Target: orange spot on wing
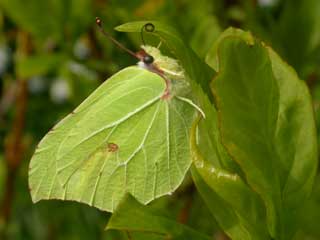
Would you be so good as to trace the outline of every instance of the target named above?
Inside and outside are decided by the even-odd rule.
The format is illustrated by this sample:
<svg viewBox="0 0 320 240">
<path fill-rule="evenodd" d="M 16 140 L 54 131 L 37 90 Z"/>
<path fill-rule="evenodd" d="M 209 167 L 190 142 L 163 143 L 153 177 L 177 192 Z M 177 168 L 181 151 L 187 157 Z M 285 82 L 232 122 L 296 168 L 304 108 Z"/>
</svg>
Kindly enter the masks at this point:
<svg viewBox="0 0 320 240">
<path fill-rule="evenodd" d="M 119 146 L 117 144 L 113 143 L 108 143 L 107 148 L 108 148 L 108 152 L 116 152 L 119 148 Z"/>
</svg>

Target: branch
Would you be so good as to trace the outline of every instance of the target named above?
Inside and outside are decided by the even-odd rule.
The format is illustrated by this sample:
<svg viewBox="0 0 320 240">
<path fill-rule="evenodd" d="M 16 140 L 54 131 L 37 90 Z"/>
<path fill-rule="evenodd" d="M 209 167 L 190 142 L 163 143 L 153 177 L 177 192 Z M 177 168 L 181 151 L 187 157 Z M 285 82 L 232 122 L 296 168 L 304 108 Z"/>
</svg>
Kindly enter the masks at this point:
<svg viewBox="0 0 320 240">
<path fill-rule="evenodd" d="M 20 78 L 22 79 L 17 80 L 17 84 L 15 106 L 15 114 L 12 126 L 12 129 L 8 133 L 5 140 L 5 148 L 4 153 L 7 170 L 6 182 L 5 183 L 4 195 L 0 210 L 0 217 L 2 221 L 4 229 L 5 230 L 10 218 L 12 208 L 12 204 L 14 199 L 15 185 L 15 181 L 19 166 L 20 166 L 23 158 L 24 147 L 23 146 L 23 133 L 25 125 L 25 118 L 27 106 L 27 80 Z M 30 40 L 27 34 L 23 32 L 19 32 L 18 37 L 18 44 L 17 53 L 22 57 L 27 56 L 31 50 Z M 2 239 L 5 239 L 7 233 L 3 232 Z"/>
</svg>

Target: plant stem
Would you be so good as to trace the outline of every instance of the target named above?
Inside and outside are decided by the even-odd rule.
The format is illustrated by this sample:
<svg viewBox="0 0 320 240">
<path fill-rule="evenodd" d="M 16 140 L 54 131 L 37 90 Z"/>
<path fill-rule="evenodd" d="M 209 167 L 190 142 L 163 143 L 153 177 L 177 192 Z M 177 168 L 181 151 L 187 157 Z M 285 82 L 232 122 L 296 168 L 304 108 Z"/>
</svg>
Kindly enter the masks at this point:
<svg viewBox="0 0 320 240">
<path fill-rule="evenodd" d="M 4 196 L 1 204 L 0 213 L 0 217 L 2 224 L 1 235 L 1 239 L 6 239 L 6 228 L 9 222 L 12 209 L 12 205 L 14 201 L 15 183 L 17 173 L 20 165 L 23 158 L 24 147 L 23 146 L 23 133 L 25 125 L 25 118 L 27 106 L 27 94 L 28 96 L 27 87 L 27 80 L 18 77 L 17 84 L 15 104 L 15 114 L 13 122 L 12 127 L 5 139 L 5 149 L 4 154 L 7 171 L 5 182 Z M 27 55 L 30 51 L 30 42 L 29 38 L 27 34 L 23 32 L 19 32 L 18 37 L 18 45 L 17 52 L 22 57 Z"/>
<path fill-rule="evenodd" d="M 5 157 L 7 172 L 5 183 L 4 197 L 1 206 L 1 217 L 5 227 L 9 221 L 11 211 L 12 207 L 12 203 L 14 198 L 14 185 L 17 172 L 19 166 L 21 162 L 23 153 L 23 145 L 22 141 L 23 135 L 23 131 L 25 123 L 26 103 L 27 98 L 26 81 L 20 80 L 18 84 L 18 89 L 16 103 L 16 115 L 14 120 L 12 129 L 6 138 L 5 149 Z"/>
</svg>

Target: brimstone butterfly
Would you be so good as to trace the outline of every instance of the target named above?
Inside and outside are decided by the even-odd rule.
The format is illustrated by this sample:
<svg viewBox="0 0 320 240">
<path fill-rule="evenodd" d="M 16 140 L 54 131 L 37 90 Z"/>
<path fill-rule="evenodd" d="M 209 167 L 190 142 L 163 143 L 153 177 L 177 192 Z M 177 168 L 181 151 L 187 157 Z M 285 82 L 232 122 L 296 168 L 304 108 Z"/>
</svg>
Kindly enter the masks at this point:
<svg viewBox="0 0 320 240">
<path fill-rule="evenodd" d="M 44 199 L 54 199 L 73 200 L 85 203 L 107 211 L 113 211 L 125 193 L 129 192 L 140 202 L 146 204 L 156 198 L 173 192 L 181 183 L 191 164 L 189 145 L 189 130 L 195 117 L 200 110 L 191 100 L 189 87 L 184 75 L 184 71 L 176 60 L 162 55 L 159 49 L 149 46 L 143 46 L 141 51 L 134 55 L 141 59 L 137 66 L 127 67 L 114 75 L 106 81 L 70 114 L 58 123 L 40 142 L 30 162 L 29 183 L 32 198 L 34 202 Z"/>
</svg>

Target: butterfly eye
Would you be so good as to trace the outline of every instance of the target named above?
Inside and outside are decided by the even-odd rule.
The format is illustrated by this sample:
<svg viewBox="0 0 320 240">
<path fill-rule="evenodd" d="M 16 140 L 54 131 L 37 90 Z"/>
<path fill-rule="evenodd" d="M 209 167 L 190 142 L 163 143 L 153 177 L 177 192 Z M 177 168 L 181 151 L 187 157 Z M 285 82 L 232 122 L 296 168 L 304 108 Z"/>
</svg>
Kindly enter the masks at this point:
<svg viewBox="0 0 320 240">
<path fill-rule="evenodd" d="M 150 55 L 147 55 L 143 57 L 143 62 L 146 64 L 152 64 L 154 62 L 154 58 Z"/>
</svg>

